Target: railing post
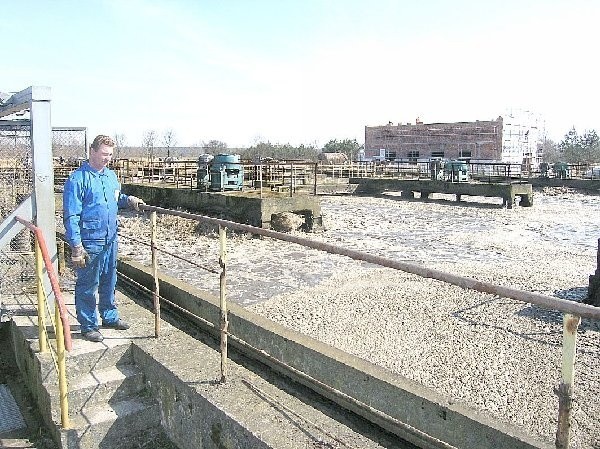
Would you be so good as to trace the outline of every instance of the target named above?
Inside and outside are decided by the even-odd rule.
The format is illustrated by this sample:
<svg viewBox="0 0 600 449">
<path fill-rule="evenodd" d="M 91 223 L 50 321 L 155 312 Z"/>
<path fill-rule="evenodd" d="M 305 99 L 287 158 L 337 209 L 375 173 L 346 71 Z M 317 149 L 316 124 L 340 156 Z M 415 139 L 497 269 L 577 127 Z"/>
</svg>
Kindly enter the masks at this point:
<svg viewBox="0 0 600 449">
<path fill-rule="evenodd" d="M 48 351 L 47 341 L 46 322 L 45 315 L 46 317 L 46 300 L 43 285 L 43 260 L 38 240 L 35 238 L 35 258 L 36 260 L 35 265 L 36 271 L 37 293 L 38 319 L 38 335 L 40 352 L 44 353 Z"/>
<path fill-rule="evenodd" d="M 294 166 L 292 162 L 290 165 L 290 198 L 293 197 L 294 181 Z"/>
<path fill-rule="evenodd" d="M 227 368 L 226 364 L 227 360 L 227 350 L 228 322 L 227 312 L 226 293 L 226 228 L 219 226 L 219 235 L 220 249 L 219 264 L 222 269 L 220 276 L 220 318 L 221 330 L 220 334 L 221 366 L 221 382 L 226 382 Z"/>
<path fill-rule="evenodd" d="M 582 318 L 578 316 L 565 313 L 563 317 L 563 342 L 562 365 L 562 381 L 556 391 L 559 398 L 559 404 L 558 425 L 556 435 L 555 445 L 557 449 L 568 449 L 570 437 L 571 416 L 573 393 L 574 368 L 576 349 L 577 328 Z"/>
<path fill-rule="evenodd" d="M 70 422 L 68 413 L 69 409 L 68 404 L 68 392 L 66 372 L 66 354 L 64 340 L 64 331 L 62 321 L 61 322 L 60 309 L 58 303 L 55 303 L 55 320 L 56 334 L 57 356 L 58 375 L 59 385 L 59 391 L 61 415 L 61 423 L 63 428 L 66 429 L 70 428 Z"/>
<path fill-rule="evenodd" d="M 65 244 L 64 240 L 60 239 L 57 243 L 58 255 L 58 274 L 60 275 L 64 274 L 66 265 L 65 262 Z"/>
<path fill-rule="evenodd" d="M 154 284 L 153 297 L 153 301 L 155 320 L 155 337 L 158 337 L 160 332 L 160 295 L 158 273 L 158 267 L 156 243 L 156 232 L 157 224 L 156 226 L 157 215 L 156 211 L 151 211 L 151 247 L 152 265 Z"/>
<path fill-rule="evenodd" d="M 313 191 L 313 195 L 316 196 L 317 194 L 317 179 L 318 163 L 315 163 L 314 166 L 314 180 Z"/>
<path fill-rule="evenodd" d="M 259 182 L 260 188 L 259 195 L 262 200 L 263 197 L 263 183 L 262 160 L 259 159 Z"/>
</svg>

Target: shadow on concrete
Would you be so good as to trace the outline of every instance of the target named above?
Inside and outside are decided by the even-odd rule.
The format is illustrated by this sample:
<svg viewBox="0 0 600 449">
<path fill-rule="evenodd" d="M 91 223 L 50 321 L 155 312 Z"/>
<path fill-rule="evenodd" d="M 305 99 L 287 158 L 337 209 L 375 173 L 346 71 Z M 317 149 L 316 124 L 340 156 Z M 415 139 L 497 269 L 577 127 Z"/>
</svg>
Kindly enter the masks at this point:
<svg viewBox="0 0 600 449">
<path fill-rule="evenodd" d="M 417 449 L 417 447 L 400 439 L 396 436 L 373 424 L 351 411 L 340 409 L 339 405 L 318 394 L 308 387 L 280 375 L 268 366 L 254 359 L 242 354 L 231 344 L 228 349 L 228 359 L 250 371 L 277 388 L 331 418 L 345 425 L 369 439 L 375 441 L 383 447 L 390 449 Z M 198 327 L 197 323 L 183 315 L 176 315 L 168 304 L 163 303 L 161 307 L 161 319 L 216 351 L 220 352 L 220 343 L 218 337 L 214 337 Z M 277 407 L 281 415 L 295 426 L 304 431 L 307 427 L 306 421 L 293 415 L 280 406 Z M 134 301 L 143 307 L 152 310 L 152 299 L 143 297 L 139 295 L 129 295 Z M 315 447 L 331 447 L 329 446 L 318 446 L 326 443 L 314 437 Z M 214 379 L 203 384 L 217 385 L 221 383 L 219 379 Z M 188 384 L 199 385 L 193 382 Z M 126 293 L 128 289 L 123 289 Z"/>
<path fill-rule="evenodd" d="M 557 325 L 562 326 L 563 318 L 562 312 L 546 309 L 530 304 L 526 304 L 524 308 L 518 313 L 518 315 Z M 572 287 L 572 288 L 554 291 L 554 296 L 566 300 L 581 303 L 587 296 L 588 287 Z M 589 330 L 594 331 L 600 331 L 600 322 L 585 318 L 583 318 L 579 327 L 579 331 L 584 332 Z"/>
</svg>

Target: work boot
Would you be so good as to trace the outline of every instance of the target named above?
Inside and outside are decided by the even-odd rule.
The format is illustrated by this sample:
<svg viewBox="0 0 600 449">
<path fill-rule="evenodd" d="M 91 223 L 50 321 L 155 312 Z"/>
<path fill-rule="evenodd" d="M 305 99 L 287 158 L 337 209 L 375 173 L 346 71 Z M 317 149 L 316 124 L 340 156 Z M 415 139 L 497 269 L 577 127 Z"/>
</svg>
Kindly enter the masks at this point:
<svg viewBox="0 0 600 449">
<path fill-rule="evenodd" d="M 103 341 L 103 337 L 101 333 L 97 330 L 91 330 L 86 332 L 82 332 L 82 334 L 83 338 L 89 341 L 96 342 L 101 342 Z"/>
<path fill-rule="evenodd" d="M 124 321 L 120 319 L 116 321 L 111 323 L 103 323 L 103 327 L 108 328 L 119 330 L 126 330 L 130 328 L 130 325 Z"/>
</svg>

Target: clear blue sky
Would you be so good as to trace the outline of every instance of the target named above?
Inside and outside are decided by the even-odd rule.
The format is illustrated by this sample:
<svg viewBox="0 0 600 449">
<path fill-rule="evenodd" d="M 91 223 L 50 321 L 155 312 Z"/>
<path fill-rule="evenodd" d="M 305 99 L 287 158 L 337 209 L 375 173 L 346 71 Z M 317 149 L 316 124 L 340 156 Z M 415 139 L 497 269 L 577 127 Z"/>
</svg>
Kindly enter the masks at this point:
<svg viewBox="0 0 600 449">
<path fill-rule="evenodd" d="M 231 0 L 84 0 L 2 0 L 0 91 L 15 92 L 32 85 L 51 86 L 53 126 L 86 126 L 91 137 L 99 133 L 125 133 L 127 144 L 139 144 L 146 130 L 155 130 L 160 138 L 166 129 L 174 130 L 178 145 L 189 145 L 212 139 L 222 140 L 231 147 L 251 145 L 258 140 L 280 143 L 324 145 L 330 138 L 364 140 L 364 126 L 421 120 L 427 122 L 490 120 L 512 108 L 528 109 L 544 117 L 549 137 L 559 141 L 572 125 L 581 131 L 600 128 L 600 98 L 599 53 L 600 0 L 411 1 L 359 0 Z"/>
</svg>

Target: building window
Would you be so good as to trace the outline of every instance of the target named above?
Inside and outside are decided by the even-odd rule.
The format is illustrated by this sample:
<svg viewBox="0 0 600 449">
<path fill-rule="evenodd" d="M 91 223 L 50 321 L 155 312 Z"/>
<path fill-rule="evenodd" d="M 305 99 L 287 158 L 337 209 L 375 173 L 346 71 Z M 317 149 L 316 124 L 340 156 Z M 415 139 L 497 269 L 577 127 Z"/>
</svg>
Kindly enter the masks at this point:
<svg viewBox="0 0 600 449">
<path fill-rule="evenodd" d="M 470 151 L 464 150 L 460 150 L 459 153 L 459 158 L 471 158 L 472 156 L 472 152 Z"/>
<path fill-rule="evenodd" d="M 389 160 L 395 160 L 396 158 L 396 151 L 390 151 L 392 150 L 388 151 L 387 152 L 386 159 Z"/>
<path fill-rule="evenodd" d="M 444 158 L 444 151 L 435 151 L 431 153 L 431 157 L 434 158 Z"/>
<path fill-rule="evenodd" d="M 419 157 L 419 151 L 415 150 L 412 150 L 408 151 L 408 157 L 410 161 L 416 161 Z"/>
</svg>

